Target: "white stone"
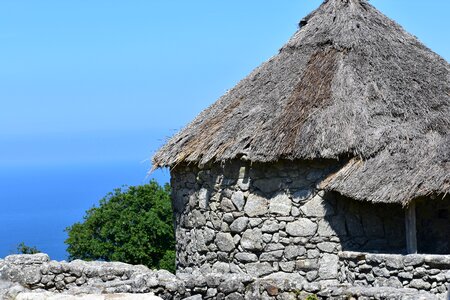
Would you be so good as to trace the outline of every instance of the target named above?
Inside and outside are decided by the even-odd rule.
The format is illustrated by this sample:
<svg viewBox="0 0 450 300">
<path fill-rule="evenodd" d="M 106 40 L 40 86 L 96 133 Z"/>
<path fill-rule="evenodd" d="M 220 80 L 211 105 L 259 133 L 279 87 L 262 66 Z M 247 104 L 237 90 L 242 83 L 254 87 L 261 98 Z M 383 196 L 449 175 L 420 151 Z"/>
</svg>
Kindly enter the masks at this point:
<svg viewBox="0 0 450 300">
<path fill-rule="evenodd" d="M 269 206 L 269 213 L 274 214 L 276 214 L 284 216 L 288 216 L 290 213 L 292 205 L 290 198 L 284 193 L 279 193 L 274 197 L 270 199 Z"/>
</svg>

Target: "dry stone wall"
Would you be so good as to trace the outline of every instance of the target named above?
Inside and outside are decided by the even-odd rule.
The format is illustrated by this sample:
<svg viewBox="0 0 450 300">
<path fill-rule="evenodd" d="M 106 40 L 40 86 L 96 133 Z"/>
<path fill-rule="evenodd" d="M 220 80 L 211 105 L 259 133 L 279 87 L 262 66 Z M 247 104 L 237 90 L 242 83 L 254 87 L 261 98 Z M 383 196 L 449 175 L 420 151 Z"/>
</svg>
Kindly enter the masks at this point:
<svg viewBox="0 0 450 300">
<path fill-rule="evenodd" d="M 192 272 L 198 270 L 205 274 L 212 272 L 246 274 L 255 277 L 265 276 L 276 272 L 297 273 L 311 283 L 320 280 L 338 283 L 339 252 L 343 250 L 362 250 L 371 248 L 388 251 L 400 251 L 404 248 L 403 213 L 400 206 L 377 207 L 328 194 L 318 188 L 318 183 L 336 167 L 335 162 L 325 161 L 303 162 L 279 162 L 275 164 L 249 164 L 239 161 L 234 161 L 227 164 L 199 168 L 195 166 L 179 166 L 172 170 L 173 204 L 174 208 L 177 245 L 177 269 L 183 272 Z"/>
<path fill-rule="evenodd" d="M 50 261 L 48 256 L 44 254 L 35 255 L 18 255 L 10 256 L 0 261 L 0 299 L 5 300 L 21 299 L 25 300 L 36 300 L 79 299 L 68 295 L 78 295 L 83 299 L 158 299 L 154 294 L 165 300 L 200 300 L 207 299 L 230 300 L 255 300 L 259 299 L 272 300 L 304 300 L 310 295 L 317 295 L 319 299 L 367 299 L 401 299 L 406 300 L 419 299 L 428 300 L 445 299 L 445 295 L 437 296 L 417 289 L 407 288 L 353 286 L 349 284 L 330 285 L 325 282 L 310 283 L 302 275 L 294 273 L 278 272 L 259 278 L 255 278 L 245 274 L 222 274 L 216 273 L 202 274 L 198 272 L 173 274 L 163 271 L 154 271 L 142 266 L 135 266 L 119 263 L 73 261 L 69 263 L 65 262 Z"/>
<path fill-rule="evenodd" d="M 340 269 L 342 281 L 358 286 L 367 287 L 387 286 L 397 288 L 412 288 L 425 291 L 429 291 L 434 294 L 445 294 L 450 284 L 450 255 L 423 255 L 419 254 L 409 255 L 397 255 L 379 254 L 355 252 L 344 252 L 339 254 L 340 258 Z"/>
</svg>

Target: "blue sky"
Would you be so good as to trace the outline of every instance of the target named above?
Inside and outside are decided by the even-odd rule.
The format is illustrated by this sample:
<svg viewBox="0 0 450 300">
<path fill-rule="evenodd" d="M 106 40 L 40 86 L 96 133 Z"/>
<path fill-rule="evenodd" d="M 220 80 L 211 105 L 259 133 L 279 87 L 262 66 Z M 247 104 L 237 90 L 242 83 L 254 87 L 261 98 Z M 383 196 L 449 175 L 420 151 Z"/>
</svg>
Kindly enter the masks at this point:
<svg viewBox="0 0 450 300">
<path fill-rule="evenodd" d="M 79 162 L 130 160 L 143 160 L 151 156 L 165 138 L 184 125 L 255 67 L 276 53 L 280 47 L 295 31 L 298 20 L 320 4 L 319 0 L 243 1 L 230 0 L 226 1 L 195 0 L 191 1 L 116 1 L 88 0 L 68 1 L 32 0 L 10 1 L 0 1 L 0 136 L 0 165 L 61 164 Z M 375 0 L 370 2 L 421 39 L 426 45 L 449 60 L 450 1 L 441 0 L 429 1 Z"/>
<path fill-rule="evenodd" d="M 6 255 L 21 241 L 33 244 L 57 259 L 64 258 L 64 228 L 81 219 L 85 211 L 109 191 L 123 184 L 142 184 L 153 176 L 162 183 L 169 179 L 168 172 L 157 172 L 148 177 L 149 159 L 163 142 L 260 64 L 275 54 L 296 30 L 298 21 L 320 4 L 321 0 L 239 0 L 216 1 L 208 0 L 131 0 L 127 1 L 109 0 L 0 0 L 0 205 L 0 257 Z M 450 57 L 450 0 L 372 0 L 372 4 L 417 36 L 429 47 L 449 61 Z"/>
</svg>

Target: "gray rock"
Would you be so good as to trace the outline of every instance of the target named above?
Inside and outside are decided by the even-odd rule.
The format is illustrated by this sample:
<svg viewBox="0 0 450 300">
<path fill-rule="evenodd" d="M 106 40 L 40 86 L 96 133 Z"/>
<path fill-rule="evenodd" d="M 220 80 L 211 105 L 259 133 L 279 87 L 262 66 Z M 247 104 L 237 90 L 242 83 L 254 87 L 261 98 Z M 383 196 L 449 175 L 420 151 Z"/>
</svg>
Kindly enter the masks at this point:
<svg viewBox="0 0 450 300">
<path fill-rule="evenodd" d="M 256 277 L 260 277 L 269 274 L 273 272 L 273 267 L 267 262 L 265 262 L 261 263 L 257 262 L 255 263 L 251 263 L 245 264 L 245 269 L 249 275 Z"/>
<path fill-rule="evenodd" d="M 425 262 L 425 258 L 423 255 L 411 254 L 412 255 L 407 255 L 403 257 L 403 264 L 406 266 L 417 266 L 422 264 Z"/>
<path fill-rule="evenodd" d="M 262 250 L 263 248 L 262 240 L 263 238 L 262 233 L 260 229 L 247 229 L 243 234 L 240 243 L 243 249 L 248 250 Z"/>
<path fill-rule="evenodd" d="M 223 221 L 224 221 L 229 224 L 231 224 L 234 220 L 233 214 L 231 213 L 225 213 L 223 216 Z"/>
<path fill-rule="evenodd" d="M 320 252 L 319 251 L 315 249 L 312 249 L 307 251 L 307 258 L 310 259 L 318 258 L 320 256 Z"/>
<path fill-rule="evenodd" d="M 311 198 L 312 194 L 312 190 L 310 189 L 304 189 L 296 192 L 292 195 L 293 201 L 296 203 L 301 203 Z"/>
<path fill-rule="evenodd" d="M 319 268 L 319 277 L 322 279 L 337 279 L 338 274 L 339 262 L 339 257 L 336 255 L 325 253 L 322 257 L 319 262 L 320 267 Z"/>
<path fill-rule="evenodd" d="M 336 248 L 336 244 L 329 242 L 324 242 L 317 244 L 318 249 L 322 251 L 322 252 L 333 253 L 334 253 Z"/>
<path fill-rule="evenodd" d="M 295 262 L 291 261 L 287 262 L 280 262 L 279 265 L 282 271 L 287 272 L 293 272 L 295 268 Z"/>
<path fill-rule="evenodd" d="M 233 238 L 230 233 L 218 233 L 216 236 L 215 243 L 219 249 L 220 250 L 225 252 L 229 252 L 234 249 L 235 249 L 235 244 Z"/>
<path fill-rule="evenodd" d="M 249 223 L 252 228 L 259 226 L 263 221 L 261 218 L 251 218 L 250 220 L 249 218 Z"/>
<path fill-rule="evenodd" d="M 191 213 L 190 217 L 191 221 L 193 227 L 203 227 L 206 223 L 206 219 L 203 213 L 198 210 L 193 210 Z"/>
<path fill-rule="evenodd" d="M 201 300 L 204 298 L 199 294 L 195 295 L 182 299 L 185 300 Z"/>
<path fill-rule="evenodd" d="M 318 226 L 318 232 L 319 236 L 324 237 L 328 237 L 335 236 L 336 234 L 335 232 L 328 221 L 324 219 L 323 219 L 319 221 Z M 344 225 L 345 227 L 345 224 Z"/>
<path fill-rule="evenodd" d="M 248 219 L 247 217 L 239 217 L 241 218 L 237 218 L 232 224 L 231 222 L 230 228 L 231 232 L 235 232 L 240 233 L 245 230 L 246 227 L 247 229 Z"/>
<path fill-rule="evenodd" d="M 283 254 L 283 250 L 276 250 L 278 251 L 265 252 L 260 255 L 260 261 L 264 261 L 275 262 L 280 260 Z"/>
<path fill-rule="evenodd" d="M 429 266 L 433 268 L 444 269 L 450 269 L 450 255 L 426 255 L 425 257 L 425 261 Z"/>
<path fill-rule="evenodd" d="M 289 245 L 291 246 L 287 246 L 284 251 L 284 257 L 285 255 L 286 259 L 291 260 L 296 258 L 300 256 L 303 256 L 306 252 L 306 251 L 305 247 L 301 246 L 293 245 Z"/>
<path fill-rule="evenodd" d="M 414 279 L 410 282 L 409 287 L 414 288 L 420 290 L 429 290 L 431 288 L 431 284 L 421 279 Z"/>
<path fill-rule="evenodd" d="M 262 229 L 261 227 L 262 232 L 267 232 L 271 233 L 279 231 L 280 227 L 280 224 L 275 220 L 266 220 L 263 224 Z"/>
<path fill-rule="evenodd" d="M 50 261 L 50 259 L 48 255 L 43 253 L 39 253 L 37 254 L 26 254 L 12 255 L 6 256 L 4 260 L 6 264 L 21 265 L 33 265 L 45 263 Z"/>
<path fill-rule="evenodd" d="M 385 268 L 375 267 L 371 270 L 373 270 L 374 275 L 381 277 L 389 277 L 390 275 L 389 271 Z"/>
<path fill-rule="evenodd" d="M 198 196 L 199 208 L 204 209 L 205 209 L 208 207 L 210 195 L 207 189 L 203 188 L 202 187 L 198 193 Z"/>
<path fill-rule="evenodd" d="M 227 263 L 221 262 L 217 262 L 213 264 L 212 268 L 213 272 L 224 274 L 229 273 L 230 271 L 230 265 Z"/>
<path fill-rule="evenodd" d="M 290 213 L 292 205 L 290 198 L 284 193 L 279 193 L 274 197 L 270 199 L 269 206 L 269 213 L 274 214 L 285 216 L 288 216 Z"/>
<path fill-rule="evenodd" d="M 232 194 L 231 200 L 239 211 L 242 211 L 244 207 L 245 203 L 244 194 L 242 191 L 237 191 Z"/>
<path fill-rule="evenodd" d="M 297 221 L 290 223 L 286 225 L 286 231 L 289 235 L 302 237 L 311 236 L 315 234 L 317 230 L 317 224 L 308 219 L 304 218 L 302 218 Z"/>
<path fill-rule="evenodd" d="M 298 270 L 303 271 L 318 270 L 319 266 L 317 262 L 317 260 L 304 259 L 300 259 L 295 262 L 295 269 Z"/>
<path fill-rule="evenodd" d="M 268 203 L 267 199 L 261 197 L 253 194 L 250 194 L 248 198 L 244 208 L 244 212 L 250 217 L 254 217 L 264 215 L 268 212 Z"/>
<path fill-rule="evenodd" d="M 332 215 L 334 214 L 334 210 L 332 206 L 318 195 L 316 195 L 310 200 L 305 203 L 300 209 L 307 217 L 324 217 L 328 215 Z"/>
<path fill-rule="evenodd" d="M 244 300 L 244 295 L 243 297 L 242 293 L 236 292 L 234 292 L 230 294 L 225 297 L 225 300 Z"/>
<path fill-rule="evenodd" d="M 218 287 L 218 291 L 228 294 L 238 291 L 242 291 L 244 290 L 244 286 L 239 277 L 234 275 L 235 276 L 231 276 L 221 283 L 220 283 Z"/>
<path fill-rule="evenodd" d="M 272 243 L 265 246 L 264 251 L 269 252 L 271 251 L 282 250 L 286 247 L 280 243 Z"/>
<path fill-rule="evenodd" d="M 231 212 L 236 210 L 236 209 L 233 203 L 230 199 L 226 198 L 223 198 L 221 201 L 220 205 L 222 210 L 225 212 Z"/>
<path fill-rule="evenodd" d="M 256 254 L 252 253 L 242 252 L 238 252 L 240 253 L 236 253 L 234 257 L 241 262 L 246 263 L 250 262 L 254 262 L 258 261 L 258 258 Z"/>
</svg>

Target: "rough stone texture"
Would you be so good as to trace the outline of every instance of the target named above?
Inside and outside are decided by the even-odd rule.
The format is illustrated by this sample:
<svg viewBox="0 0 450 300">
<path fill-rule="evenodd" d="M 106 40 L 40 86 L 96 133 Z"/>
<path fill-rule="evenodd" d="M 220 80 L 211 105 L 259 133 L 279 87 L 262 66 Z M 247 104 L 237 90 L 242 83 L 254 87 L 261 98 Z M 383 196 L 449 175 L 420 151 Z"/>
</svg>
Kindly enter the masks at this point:
<svg viewBox="0 0 450 300">
<path fill-rule="evenodd" d="M 450 278 L 445 277 L 450 271 L 450 266 L 448 263 L 450 259 L 450 255 L 424 255 L 420 254 L 406 255 L 375 254 L 371 253 L 352 252 L 343 252 L 339 254 L 339 266 L 341 282 L 351 283 L 367 287 L 386 286 L 402 288 L 413 288 L 419 290 L 428 291 L 434 294 L 445 294 L 450 284 Z"/>
<path fill-rule="evenodd" d="M 181 272 L 192 272 L 197 270 L 203 273 L 213 270 L 236 273 L 247 272 L 247 263 L 268 263 L 275 273 L 282 268 L 287 272 L 296 272 L 296 267 L 314 266 L 331 255 L 337 255 L 339 251 L 365 251 L 370 250 L 388 253 L 402 253 L 404 249 L 404 212 L 400 205 L 379 204 L 375 205 L 355 201 L 338 195 L 326 193 L 317 188 L 321 178 L 332 172 L 336 166 L 334 161 L 315 161 L 311 162 L 299 161 L 280 162 L 269 164 L 250 164 L 238 160 L 220 164 L 212 164 L 199 167 L 194 165 L 179 165 L 171 172 L 172 199 L 175 210 L 175 218 L 177 245 L 177 269 Z M 332 277 L 323 270 L 319 273 L 328 278 Z M 299 253 L 294 253 L 291 249 L 301 249 Z M 307 277 L 314 278 L 312 273 Z"/>
<path fill-rule="evenodd" d="M 406 300 L 419 299 L 444 299 L 446 290 L 432 283 L 429 291 L 419 291 L 413 288 L 400 288 L 399 283 L 392 280 L 379 281 L 379 283 L 390 284 L 376 287 L 339 283 L 335 280 L 320 280 L 321 269 L 336 262 L 336 256 L 327 253 L 317 265 L 312 266 L 312 261 L 302 260 L 314 268 L 318 268 L 318 271 L 308 271 L 305 277 L 298 272 L 277 271 L 267 262 L 246 263 L 247 272 L 254 274 L 220 274 L 211 272 L 203 274 L 197 271 L 190 273 L 179 273 L 175 276 L 166 271 L 154 271 L 142 266 L 134 266 L 121 263 L 106 263 L 74 261 L 70 263 L 50 261 L 39 256 L 28 255 L 10 256 L 0 262 L 0 299 L 7 300 L 104 300 L 112 299 L 135 300 L 139 299 L 146 300 L 158 299 L 171 300 L 236 299 L 246 300 L 263 299 L 283 300 L 288 299 L 304 299 L 313 293 L 321 299 L 386 299 L 402 299 Z M 345 252 L 339 256 L 341 264 L 353 262 L 357 266 L 370 265 L 365 258 L 368 255 Z M 20 280 L 25 268 L 27 273 L 42 274 L 41 279 L 38 283 L 27 284 Z M 418 288 L 428 289 L 429 282 L 424 279 L 414 279 L 410 282 Z M 370 261 L 385 264 L 390 258 L 386 256 L 372 256 Z M 450 282 L 447 273 L 438 273 L 429 269 L 431 274 L 440 275 L 441 282 Z M 445 263 L 441 257 L 427 257 L 428 262 Z M 85 280 L 66 283 L 66 279 L 73 277 Z M 367 262 L 363 264 L 357 262 L 363 259 Z M 57 283 L 62 283 L 61 288 L 57 289 Z"/>
</svg>

